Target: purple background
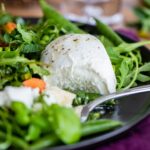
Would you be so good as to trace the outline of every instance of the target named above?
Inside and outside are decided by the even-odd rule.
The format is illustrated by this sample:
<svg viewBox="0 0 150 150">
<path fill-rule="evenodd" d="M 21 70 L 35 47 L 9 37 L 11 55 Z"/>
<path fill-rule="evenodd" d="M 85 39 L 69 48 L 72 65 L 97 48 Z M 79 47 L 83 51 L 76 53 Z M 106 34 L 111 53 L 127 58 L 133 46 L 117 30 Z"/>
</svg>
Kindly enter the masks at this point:
<svg viewBox="0 0 150 150">
<path fill-rule="evenodd" d="M 111 141 L 113 142 L 108 142 L 103 145 L 99 146 L 95 149 L 98 150 L 150 150 L 150 116 L 143 120 L 138 124 L 128 131 L 126 131 L 126 133 L 118 139 Z"/>
</svg>

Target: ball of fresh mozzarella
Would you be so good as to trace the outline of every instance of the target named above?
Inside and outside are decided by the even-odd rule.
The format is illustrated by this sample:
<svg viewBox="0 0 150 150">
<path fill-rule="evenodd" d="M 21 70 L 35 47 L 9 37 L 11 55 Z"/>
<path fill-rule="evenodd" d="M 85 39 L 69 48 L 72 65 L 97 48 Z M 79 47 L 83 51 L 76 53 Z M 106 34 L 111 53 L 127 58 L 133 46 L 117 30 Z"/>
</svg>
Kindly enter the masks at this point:
<svg viewBox="0 0 150 150">
<path fill-rule="evenodd" d="M 82 90 L 90 92 L 97 92 L 101 94 L 105 94 L 115 92 L 116 90 L 116 78 L 112 66 L 110 59 L 102 43 L 94 36 L 87 34 L 68 34 L 70 35 L 65 35 L 58 38 L 49 44 L 43 52 L 41 57 L 41 61 L 45 63 L 50 65 L 49 69 L 51 73 L 51 75 L 45 78 L 47 83 L 61 88 L 70 89 L 74 91 L 77 90 Z"/>
</svg>

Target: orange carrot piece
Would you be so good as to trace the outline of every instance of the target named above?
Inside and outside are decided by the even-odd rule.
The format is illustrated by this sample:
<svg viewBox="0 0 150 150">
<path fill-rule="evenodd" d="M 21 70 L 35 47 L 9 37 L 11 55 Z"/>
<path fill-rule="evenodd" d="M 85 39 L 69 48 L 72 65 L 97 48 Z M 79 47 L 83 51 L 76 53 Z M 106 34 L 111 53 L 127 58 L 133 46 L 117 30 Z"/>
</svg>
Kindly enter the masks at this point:
<svg viewBox="0 0 150 150">
<path fill-rule="evenodd" d="M 33 78 L 23 81 L 23 85 L 27 87 L 35 88 L 39 88 L 40 92 L 41 92 L 46 88 L 46 84 L 42 79 L 36 78 Z"/>
<path fill-rule="evenodd" d="M 11 33 L 15 28 L 16 30 L 16 24 L 13 22 L 9 22 L 5 24 L 4 27 L 4 28 L 6 32 Z"/>
</svg>

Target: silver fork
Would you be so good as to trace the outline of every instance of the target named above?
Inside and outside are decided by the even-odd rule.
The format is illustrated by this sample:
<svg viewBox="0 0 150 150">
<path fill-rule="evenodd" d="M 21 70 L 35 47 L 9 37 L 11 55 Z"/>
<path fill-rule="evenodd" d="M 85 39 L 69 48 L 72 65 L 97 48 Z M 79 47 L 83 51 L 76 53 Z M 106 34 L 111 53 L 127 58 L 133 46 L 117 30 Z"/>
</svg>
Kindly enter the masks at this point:
<svg viewBox="0 0 150 150">
<path fill-rule="evenodd" d="M 124 91 L 118 92 L 103 96 L 91 102 L 83 107 L 81 113 L 81 118 L 80 116 L 81 122 L 82 122 L 86 121 L 88 117 L 90 112 L 98 105 L 100 105 L 100 104 L 110 100 L 112 99 L 119 98 L 131 95 L 137 94 L 139 93 L 150 92 L 150 85 L 144 85 L 146 86 L 141 86 L 134 88 L 129 89 Z"/>
</svg>

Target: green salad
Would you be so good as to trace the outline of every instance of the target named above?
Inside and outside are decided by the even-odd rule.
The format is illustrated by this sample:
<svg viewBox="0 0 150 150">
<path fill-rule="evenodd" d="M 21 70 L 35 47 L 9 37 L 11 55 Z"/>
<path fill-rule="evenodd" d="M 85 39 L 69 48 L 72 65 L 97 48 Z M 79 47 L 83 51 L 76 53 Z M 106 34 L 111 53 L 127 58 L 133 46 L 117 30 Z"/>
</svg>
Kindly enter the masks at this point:
<svg viewBox="0 0 150 150">
<path fill-rule="evenodd" d="M 66 19 L 53 8 L 47 4 L 45 0 L 38 0 L 43 13 L 43 17 L 33 24 L 32 22 L 23 18 L 13 16 L 5 11 L 3 4 L 0 13 L 0 149 L 15 149 L 32 150 L 43 149 L 48 147 L 57 146 L 65 144 L 73 144 L 78 142 L 86 137 L 94 134 L 107 132 L 115 129 L 123 125 L 123 123 L 119 121 L 107 119 L 102 119 L 100 113 L 92 113 L 87 121 L 82 123 L 80 120 L 80 114 L 76 113 L 75 109 L 80 106 L 84 105 L 95 99 L 101 95 L 121 90 L 125 90 L 150 81 L 150 62 L 143 62 L 141 53 L 138 49 L 142 46 L 150 43 L 150 41 L 142 41 L 134 43 L 128 43 L 125 41 L 115 32 L 108 26 L 96 19 L 96 34 L 90 35 L 87 31 L 82 29 L 75 24 Z M 104 56 L 108 55 L 114 75 L 113 81 L 115 86 L 114 89 L 109 89 L 101 88 L 99 93 L 97 89 L 92 91 L 93 87 L 89 86 L 89 88 L 86 92 L 86 84 L 84 88 L 73 88 L 69 88 L 69 86 L 62 86 L 55 88 L 50 88 L 50 92 L 57 97 L 55 97 L 48 95 L 49 90 L 47 90 L 49 82 L 44 78 L 50 78 L 55 75 L 49 69 L 53 65 L 45 61 L 41 61 L 41 55 L 49 55 L 45 49 L 50 43 L 50 47 L 55 47 L 59 38 L 63 37 L 65 38 L 61 41 L 70 40 L 71 36 L 77 35 L 80 37 L 88 33 L 89 38 L 86 39 L 87 44 L 90 38 L 95 42 L 101 42 L 102 48 L 107 52 Z M 58 49 L 54 48 L 55 54 L 59 57 Z M 114 100 L 105 105 L 115 105 Z M 76 46 L 78 43 L 78 39 L 73 39 Z M 74 85 L 77 81 L 74 82 L 69 80 L 69 82 Z M 63 54 L 63 57 L 65 58 L 69 55 Z M 70 54 L 70 48 L 66 50 Z M 84 50 L 84 45 L 80 47 Z M 63 78 L 64 82 L 68 80 Z M 84 56 L 82 60 L 86 60 Z M 59 64 L 63 64 L 61 60 Z M 64 71 L 61 75 L 65 75 Z M 48 102 L 52 100 L 54 102 Z M 58 42 L 58 47 L 60 46 Z"/>
</svg>

